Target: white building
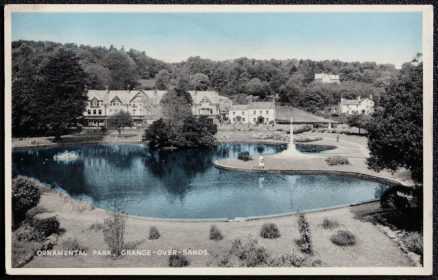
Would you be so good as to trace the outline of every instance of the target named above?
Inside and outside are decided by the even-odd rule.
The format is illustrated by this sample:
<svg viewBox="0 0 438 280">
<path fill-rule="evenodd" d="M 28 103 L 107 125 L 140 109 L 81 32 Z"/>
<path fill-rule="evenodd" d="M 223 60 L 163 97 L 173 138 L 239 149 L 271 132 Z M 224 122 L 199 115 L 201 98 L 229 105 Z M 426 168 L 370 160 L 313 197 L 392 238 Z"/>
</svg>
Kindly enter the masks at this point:
<svg viewBox="0 0 438 280">
<path fill-rule="evenodd" d="M 363 114 L 368 115 L 374 112 L 374 101 L 372 100 L 372 96 L 371 94 L 369 98 L 363 98 L 359 97 L 356 99 L 350 100 L 342 98 L 341 97 L 341 101 L 339 104 L 339 112 L 342 114 L 346 114 L 350 115 L 355 114 Z"/>
<path fill-rule="evenodd" d="M 317 82 L 324 83 L 335 83 L 339 84 L 340 82 L 339 75 L 334 75 L 323 73 L 319 73 L 321 74 L 315 74 L 315 78 L 313 79 Z"/>
<path fill-rule="evenodd" d="M 275 121 L 276 113 L 275 106 L 275 102 L 252 102 L 246 105 L 233 105 L 230 110 L 228 116 L 229 119 L 232 124 L 236 123 L 253 124 L 268 124 Z"/>
</svg>

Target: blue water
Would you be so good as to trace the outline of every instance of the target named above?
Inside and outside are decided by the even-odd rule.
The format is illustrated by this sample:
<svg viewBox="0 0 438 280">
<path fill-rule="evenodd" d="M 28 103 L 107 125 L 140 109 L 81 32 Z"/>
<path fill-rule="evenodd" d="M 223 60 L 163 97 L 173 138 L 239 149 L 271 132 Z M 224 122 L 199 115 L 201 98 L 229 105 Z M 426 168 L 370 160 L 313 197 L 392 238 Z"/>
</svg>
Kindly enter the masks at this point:
<svg viewBox="0 0 438 280">
<path fill-rule="evenodd" d="M 88 199 L 97 207 L 108 209 L 118 208 L 128 214 L 148 217 L 190 219 L 219 218 L 229 218 L 268 215 L 310 210 L 361 202 L 378 198 L 388 186 L 379 183 L 345 176 L 321 175 L 291 175 L 245 172 L 216 169 L 213 164 L 216 159 L 236 157 L 240 151 L 248 151 L 253 155 L 278 153 L 285 149 L 287 145 L 231 144 L 220 144 L 209 150 L 150 151 L 142 145 L 82 145 L 66 147 L 32 148 L 13 152 L 13 173 L 34 177 L 54 188 L 59 188 L 80 199 Z M 53 156 L 66 151 L 76 153 L 79 157 L 74 160 L 55 160 Z M 299 147 L 305 153 L 305 148 Z"/>
</svg>

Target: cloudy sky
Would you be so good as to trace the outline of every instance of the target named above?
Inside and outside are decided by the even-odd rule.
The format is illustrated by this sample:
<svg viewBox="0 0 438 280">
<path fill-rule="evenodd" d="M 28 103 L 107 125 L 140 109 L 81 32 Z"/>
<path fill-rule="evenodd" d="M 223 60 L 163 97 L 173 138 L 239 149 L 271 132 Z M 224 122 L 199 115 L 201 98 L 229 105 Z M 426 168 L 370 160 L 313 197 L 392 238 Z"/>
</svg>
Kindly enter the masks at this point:
<svg viewBox="0 0 438 280">
<path fill-rule="evenodd" d="M 216 60 L 232 59 L 242 57 L 265 59 L 283 59 L 290 58 L 319 60 L 336 59 L 347 61 L 371 61 L 395 64 L 398 68 L 403 63 L 409 60 L 422 49 L 422 14 L 413 12 L 392 13 L 174 13 L 25 13 L 12 13 L 12 40 L 46 40 L 64 43 L 71 42 L 78 44 L 109 47 L 111 44 L 118 48 L 122 46 L 127 50 L 134 48 L 146 52 L 149 56 L 169 62 L 179 62 L 191 56 L 199 56 Z"/>
</svg>

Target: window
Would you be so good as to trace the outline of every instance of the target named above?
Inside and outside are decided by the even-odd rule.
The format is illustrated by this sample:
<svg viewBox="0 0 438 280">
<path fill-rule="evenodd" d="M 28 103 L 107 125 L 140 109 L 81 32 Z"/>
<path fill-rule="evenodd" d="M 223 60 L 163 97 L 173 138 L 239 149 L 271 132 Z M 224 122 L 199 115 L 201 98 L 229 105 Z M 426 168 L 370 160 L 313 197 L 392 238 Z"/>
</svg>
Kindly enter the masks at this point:
<svg viewBox="0 0 438 280">
<path fill-rule="evenodd" d="M 113 110 L 111 109 L 109 109 L 110 114 Z"/>
<path fill-rule="evenodd" d="M 96 110 L 94 108 L 93 113 L 94 116 L 96 114 Z"/>
<path fill-rule="evenodd" d="M 252 119 L 255 121 L 253 122 L 256 122 L 256 118 Z"/>
<path fill-rule="evenodd" d="M 95 100 L 92 101 L 92 106 L 95 107 L 97 106 L 97 101 Z"/>
<path fill-rule="evenodd" d="M 242 121 L 245 122 L 245 118 L 242 118 Z"/>
<path fill-rule="evenodd" d="M 89 115 L 91 115 L 91 110 L 88 110 L 87 113 Z"/>
<path fill-rule="evenodd" d="M 245 113 L 246 112 L 242 112 L 242 117 Z"/>
<path fill-rule="evenodd" d="M 133 114 L 136 114 L 136 109 L 133 109 Z"/>
<path fill-rule="evenodd" d="M 269 110 L 266 110 L 266 114 L 268 115 L 269 114 Z"/>
<path fill-rule="evenodd" d="M 233 122 L 235 122 L 235 118 L 233 118 Z"/>
<path fill-rule="evenodd" d="M 102 110 L 100 108 L 98 111 L 99 116 L 100 115 L 102 115 Z"/>
<path fill-rule="evenodd" d="M 269 122 L 269 118 L 268 118 L 265 119 L 267 124 Z"/>
<path fill-rule="evenodd" d="M 256 111 L 253 111 L 254 116 L 256 113 Z"/>
<path fill-rule="evenodd" d="M 233 115 L 235 115 L 235 113 L 237 112 L 233 111 Z"/>
</svg>

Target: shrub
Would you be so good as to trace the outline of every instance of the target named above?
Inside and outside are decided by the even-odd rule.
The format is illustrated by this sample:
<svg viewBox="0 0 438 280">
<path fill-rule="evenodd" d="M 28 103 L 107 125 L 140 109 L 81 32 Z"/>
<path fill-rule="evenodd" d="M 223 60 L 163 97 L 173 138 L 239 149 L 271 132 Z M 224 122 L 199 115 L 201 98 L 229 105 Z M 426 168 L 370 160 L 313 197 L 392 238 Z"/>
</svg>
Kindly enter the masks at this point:
<svg viewBox="0 0 438 280">
<path fill-rule="evenodd" d="M 349 162 L 347 158 L 342 156 L 335 156 L 333 157 L 328 157 L 326 160 L 327 164 L 331 166 L 336 165 L 345 165 L 349 164 Z"/>
<path fill-rule="evenodd" d="M 40 199 L 40 192 L 38 188 L 39 182 L 36 180 L 23 176 L 19 176 L 13 180 L 12 185 L 12 209 L 13 223 L 15 227 L 24 220 L 26 212 L 37 205 Z"/>
<path fill-rule="evenodd" d="M 302 252 L 307 254 L 311 254 L 312 252 L 312 245 L 310 227 L 304 215 L 298 215 L 298 221 L 297 219 L 299 230 L 301 237 L 300 239 L 296 240 L 296 244 L 297 244 Z"/>
<path fill-rule="evenodd" d="M 322 224 L 321 224 L 324 229 L 330 229 L 330 230 L 335 228 L 339 226 L 339 223 L 335 221 L 328 218 L 324 218 Z"/>
<path fill-rule="evenodd" d="M 292 266 L 297 267 L 301 267 L 305 260 L 305 258 L 303 255 L 292 252 L 292 254 L 280 255 L 282 256 L 271 258 L 269 262 L 269 266 L 274 267 L 290 267 Z"/>
<path fill-rule="evenodd" d="M 154 240 L 159 239 L 161 235 L 160 234 L 158 230 L 155 226 L 151 226 L 149 232 L 148 239 L 150 240 Z"/>
<path fill-rule="evenodd" d="M 322 260 L 318 259 L 316 260 L 314 260 L 311 264 L 312 267 L 320 267 L 325 266 L 325 264 Z"/>
<path fill-rule="evenodd" d="M 88 227 L 89 230 L 98 231 L 99 231 L 103 230 L 104 226 L 102 223 L 94 222 L 96 223 L 94 223 Z"/>
<path fill-rule="evenodd" d="M 402 210 L 408 209 L 412 206 L 408 197 L 414 197 L 414 192 L 412 188 L 404 186 L 399 185 L 390 188 L 385 191 L 382 195 L 380 199 L 380 203 L 382 208 Z"/>
<path fill-rule="evenodd" d="M 169 267 L 182 267 L 190 265 L 190 262 L 187 257 L 183 255 L 180 253 L 177 254 L 169 256 L 168 263 Z"/>
<path fill-rule="evenodd" d="M 34 219 L 31 221 L 31 225 L 35 230 L 36 231 L 40 233 L 45 237 L 49 236 L 54 233 L 58 233 L 59 231 L 59 225 L 60 225 L 56 217 L 48 217 L 50 218 L 40 219 Z"/>
<path fill-rule="evenodd" d="M 263 225 L 261 230 L 260 232 L 260 236 L 264 238 L 271 239 L 275 239 L 280 237 L 281 235 L 279 230 L 277 226 L 273 223 L 267 223 Z"/>
<path fill-rule="evenodd" d="M 251 267 L 262 266 L 267 264 L 269 259 L 269 255 L 264 247 L 258 246 L 258 242 L 254 239 L 250 239 L 246 244 L 242 244 L 240 240 L 232 243 L 232 247 L 230 251 L 234 253 L 238 258 L 242 265 L 246 267 Z"/>
<path fill-rule="evenodd" d="M 75 239 L 68 238 L 68 239 L 63 241 L 61 244 L 61 246 L 63 250 L 72 251 L 82 251 L 82 252 L 86 251 L 87 248 L 79 244 L 79 242 Z"/>
<path fill-rule="evenodd" d="M 422 256 L 423 254 L 423 237 L 420 233 L 416 232 L 410 232 L 412 233 L 408 233 L 403 239 L 403 242 L 406 248 L 410 251 Z"/>
<path fill-rule="evenodd" d="M 124 247 L 124 241 L 125 229 L 126 219 L 124 215 L 120 213 L 114 212 L 110 216 L 104 220 L 103 233 L 105 243 L 106 243 L 113 255 L 120 256 L 121 252 Z"/>
<path fill-rule="evenodd" d="M 218 241 L 223 239 L 223 236 L 219 229 L 218 229 L 216 225 L 212 225 L 210 228 L 210 232 L 209 236 L 210 240 L 213 240 Z"/>
<path fill-rule="evenodd" d="M 245 151 L 247 152 L 240 152 L 238 155 L 238 159 L 240 160 L 247 161 L 252 160 L 252 159 L 249 154 L 249 152 Z"/>
<path fill-rule="evenodd" d="M 338 232 L 332 235 L 330 239 L 331 239 L 332 243 L 333 243 L 339 246 L 351 246 L 355 244 L 356 242 L 356 240 L 355 235 L 348 231 L 340 230 Z"/>
<path fill-rule="evenodd" d="M 44 240 L 46 236 L 41 232 L 36 231 L 33 227 L 28 224 L 24 224 L 24 225 L 18 228 L 14 233 L 16 238 L 20 241 L 42 241 Z"/>
</svg>

